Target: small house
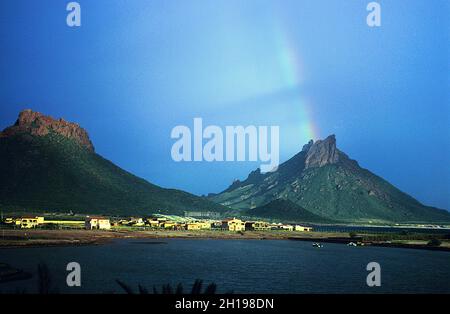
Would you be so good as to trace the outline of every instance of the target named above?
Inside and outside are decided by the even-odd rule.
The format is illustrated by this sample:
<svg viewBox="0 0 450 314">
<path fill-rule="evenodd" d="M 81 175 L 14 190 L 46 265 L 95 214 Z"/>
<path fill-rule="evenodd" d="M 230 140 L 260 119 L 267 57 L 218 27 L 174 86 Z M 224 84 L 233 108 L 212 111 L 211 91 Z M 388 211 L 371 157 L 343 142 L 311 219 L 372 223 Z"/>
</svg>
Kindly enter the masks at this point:
<svg viewBox="0 0 450 314">
<path fill-rule="evenodd" d="M 259 231 L 270 230 L 270 226 L 269 223 L 261 221 L 247 221 L 249 222 L 245 222 L 245 230 L 252 231 Z"/>
<path fill-rule="evenodd" d="M 294 228 L 295 231 L 299 231 L 308 232 L 312 231 L 312 228 L 310 227 L 303 226 L 299 225 L 295 225 Z"/>
<path fill-rule="evenodd" d="M 242 221 L 242 220 L 235 218 L 231 218 L 233 219 L 227 219 L 222 221 L 222 228 L 223 230 L 234 231 L 245 231 L 245 222 Z"/>
<path fill-rule="evenodd" d="M 91 216 L 93 217 L 87 217 L 85 221 L 85 225 L 86 229 L 91 230 L 96 229 L 100 229 L 107 230 L 111 229 L 111 226 L 110 221 L 108 218 L 96 216 Z"/>
<path fill-rule="evenodd" d="M 292 231 L 294 230 L 294 226 L 290 225 L 286 225 L 279 223 L 277 224 L 272 224 L 271 226 L 271 230 L 279 230 L 288 231 Z"/>
<path fill-rule="evenodd" d="M 24 216 L 15 220 L 16 224 L 16 225 L 21 227 L 20 228 L 28 229 L 33 228 L 34 228 L 44 223 L 44 217 L 38 216 Z"/>
<path fill-rule="evenodd" d="M 210 230 L 211 228 L 211 223 L 209 222 L 200 221 L 196 222 L 192 222 L 186 223 L 185 228 L 186 226 L 186 230 Z"/>
</svg>

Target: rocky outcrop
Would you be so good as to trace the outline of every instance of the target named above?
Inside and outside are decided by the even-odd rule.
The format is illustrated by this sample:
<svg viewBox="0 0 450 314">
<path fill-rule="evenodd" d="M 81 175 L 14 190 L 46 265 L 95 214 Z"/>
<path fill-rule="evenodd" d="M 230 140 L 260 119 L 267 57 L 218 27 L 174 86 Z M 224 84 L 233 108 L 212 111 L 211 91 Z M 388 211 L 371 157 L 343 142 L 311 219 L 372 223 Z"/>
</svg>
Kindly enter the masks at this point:
<svg viewBox="0 0 450 314">
<path fill-rule="evenodd" d="M 308 152 L 311 147 L 314 143 L 313 139 L 312 141 L 311 139 L 308 143 L 303 146 L 302 151 L 303 152 Z"/>
<path fill-rule="evenodd" d="M 305 165 L 306 169 L 314 167 L 320 167 L 324 166 L 328 164 L 336 164 L 339 160 L 339 152 L 336 147 L 336 142 L 335 135 L 331 135 L 323 140 L 319 140 L 315 143 L 311 141 L 303 147 L 303 151 L 307 152 L 306 156 Z"/>
<path fill-rule="evenodd" d="M 90 140 L 87 132 L 77 124 L 65 121 L 64 119 L 55 119 L 49 116 L 46 116 L 38 112 L 37 112 L 28 109 L 21 112 L 15 124 L 7 128 L 2 132 L 0 132 L 0 137 L 7 137 L 23 133 L 27 133 L 36 136 L 44 136 L 52 132 L 54 132 L 65 137 L 73 140 L 83 147 L 94 153 L 94 146 Z"/>
</svg>

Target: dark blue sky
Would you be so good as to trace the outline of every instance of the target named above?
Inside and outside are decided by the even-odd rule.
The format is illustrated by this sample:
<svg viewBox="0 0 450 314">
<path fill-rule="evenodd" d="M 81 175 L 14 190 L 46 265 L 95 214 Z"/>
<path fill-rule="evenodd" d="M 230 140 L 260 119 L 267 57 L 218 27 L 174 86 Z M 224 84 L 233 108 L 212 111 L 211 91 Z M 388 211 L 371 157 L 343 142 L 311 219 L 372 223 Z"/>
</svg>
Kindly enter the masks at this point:
<svg viewBox="0 0 450 314">
<path fill-rule="evenodd" d="M 12 124 L 20 110 L 30 108 L 54 116 L 77 122 L 87 129 L 99 153 L 125 169 L 162 186 L 178 188 L 198 194 L 217 192 L 225 188 L 236 178 L 243 178 L 261 163 L 174 163 L 170 154 L 172 143 L 170 133 L 173 127 L 180 124 L 191 126 L 194 117 L 203 117 L 204 124 L 229 125 L 280 125 L 281 161 L 291 158 L 312 136 L 316 140 L 335 132 L 339 148 L 362 165 L 427 204 L 450 209 L 450 101 L 449 78 L 450 6 L 447 0 L 399 0 L 379 1 L 382 7 L 382 27 L 369 29 L 366 22 L 368 0 L 278 0 L 214 0 L 158 1 L 80 0 L 83 24 L 79 29 L 66 26 L 66 0 L 2 0 L 0 4 L 0 129 Z"/>
</svg>

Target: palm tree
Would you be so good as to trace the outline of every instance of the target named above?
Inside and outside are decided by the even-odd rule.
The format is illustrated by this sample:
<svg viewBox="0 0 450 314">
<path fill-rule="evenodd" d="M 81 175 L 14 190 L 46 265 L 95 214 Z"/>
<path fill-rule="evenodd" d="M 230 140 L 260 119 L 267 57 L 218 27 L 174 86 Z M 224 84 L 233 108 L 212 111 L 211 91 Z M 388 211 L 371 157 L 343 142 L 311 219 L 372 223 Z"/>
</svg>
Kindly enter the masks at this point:
<svg viewBox="0 0 450 314">
<path fill-rule="evenodd" d="M 216 293 L 217 287 L 216 283 L 210 283 L 203 291 L 203 281 L 198 279 L 194 283 L 192 288 L 190 292 L 191 295 L 199 294 L 204 294 L 211 295 Z M 179 294 L 177 295 L 183 294 L 183 286 L 179 282 L 174 290 L 170 284 L 163 285 L 160 292 L 154 285 L 153 290 L 153 294 Z M 135 294 L 134 290 L 129 286 L 120 280 L 116 280 L 119 286 L 128 294 Z M 142 285 L 138 285 L 139 294 L 149 294 L 148 290 L 144 287 Z M 229 292 L 230 295 L 233 292 Z"/>
</svg>

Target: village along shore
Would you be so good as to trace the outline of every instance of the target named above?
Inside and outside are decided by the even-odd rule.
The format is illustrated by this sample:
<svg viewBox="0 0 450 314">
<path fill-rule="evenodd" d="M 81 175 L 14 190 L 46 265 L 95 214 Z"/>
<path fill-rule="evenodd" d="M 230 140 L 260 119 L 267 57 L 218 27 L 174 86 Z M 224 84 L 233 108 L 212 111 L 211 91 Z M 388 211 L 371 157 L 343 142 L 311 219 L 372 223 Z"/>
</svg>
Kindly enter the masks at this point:
<svg viewBox="0 0 450 314">
<path fill-rule="evenodd" d="M 161 240 L 170 238 L 189 239 L 270 240 L 290 240 L 332 243 L 337 243 L 355 246 L 375 246 L 450 251 L 450 230 L 446 228 L 442 229 L 440 233 L 432 233 L 433 229 L 417 228 L 389 230 L 385 228 L 363 229 L 356 232 L 342 226 L 335 230 L 327 230 L 322 226 L 316 226 L 263 221 L 250 219 L 246 221 L 236 218 L 216 220 L 174 216 L 156 215 L 145 218 L 122 218 L 112 219 L 100 216 L 88 216 L 83 220 L 72 218 L 72 220 L 59 218 L 54 216 L 47 217 L 32 215 L 27 215 L 16 217 L 6 217 L 0 226 L 0 248 L 42 247 L 59 246 L 96 245 L 104 244 L 121 239 L 157 239 Z"/>
</svg>

